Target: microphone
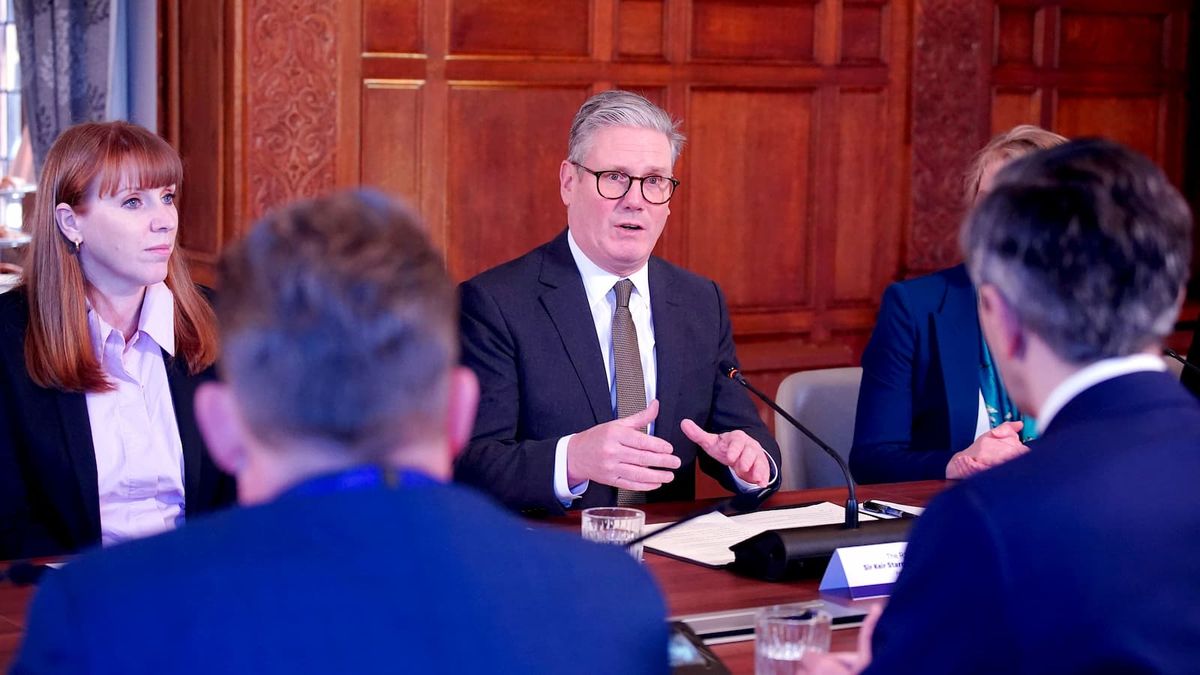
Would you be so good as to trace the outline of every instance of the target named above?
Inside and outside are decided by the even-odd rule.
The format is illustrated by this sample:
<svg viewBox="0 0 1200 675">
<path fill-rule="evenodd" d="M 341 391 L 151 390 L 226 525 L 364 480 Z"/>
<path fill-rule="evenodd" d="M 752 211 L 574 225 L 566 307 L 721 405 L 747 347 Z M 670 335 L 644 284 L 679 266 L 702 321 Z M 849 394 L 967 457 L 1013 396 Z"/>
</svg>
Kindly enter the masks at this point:
<svg viewBox="0 0 1200 675">
<path fill-rule="evenodd" d="M 859 526 L 856 487 L 845 462 L 840 455 L 770 398 L 750 384 L 732 364 L 725 363 L 720 365 L 723 373 L 746 388 L 779 414 L 835 460 L 843 473 L 848 492 L 848 499 L 845 506 L 845 523 L 838 525 L 790 528 L 766 531 L 731 546 L 735 559 L 732 570 L 754 578 L 776 581 L 805 576 L 822 568 L 837 548 L 895 542 L 905 540 L 914 520 L 905 518 L 871 521 Z"/>
<path fill-rule="evenodd" d="M 759 490 L 751 492 L 740 493 L 695 511 L 672 523 L 653 532 L 640 536 L 622 545 L 627 549 L 643 542 L 648 539 L 680 526 L 710 513 L 719 512 L 725 515 L 736 515 L 755 511 L 773 492 L 768 490 Z"/>
<path fill-rule="evenodd" d="M 1190 370 L 1195 374 L 1200 374 L 1200 366 L 1197 365 L 1189 361 L 1170 348 L 1164 348 L 1164 355 L 1165 355 L 1179 362 L 1186 368 Z"/>
<path fill-rule="evenodd" d="M 842 457 L 828 445 L 782 408 L 772 399 L 752 385 L 743 377 L 737 367 L 729 363 L 722 363 L 720 367 L 725 376 L 746 388 L 800 431 L 837 462 L 842 472 L 848 491 L 848 498 L 845 504 L 845 521 L 842 529 L 855 529 L 859 528 L 858 505 L 856 494 L 856 486 L 850 475 L 849 469 Z"/>
</svg>

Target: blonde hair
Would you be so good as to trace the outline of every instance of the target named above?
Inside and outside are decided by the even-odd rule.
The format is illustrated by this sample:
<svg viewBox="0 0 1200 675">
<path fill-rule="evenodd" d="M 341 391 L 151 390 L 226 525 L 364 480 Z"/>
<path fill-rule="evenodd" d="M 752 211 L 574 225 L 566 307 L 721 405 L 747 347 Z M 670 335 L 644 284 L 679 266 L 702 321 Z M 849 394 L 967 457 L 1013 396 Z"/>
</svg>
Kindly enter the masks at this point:
<svg viewBox="0 0 1200 675">
<path fill-rule="evenodd" d="M 979 151 L 975 154 L 964 177 L 964 197 L 968 207 L 973 203 L 978 192 L 982 176 L 987 166 L 997 161 L 1006 161 L 1038 151 L 1054 147 L 1068 142 L 1067 138 L 1034 125 L 1023 124 L 995 136 Z"/>
</svg>

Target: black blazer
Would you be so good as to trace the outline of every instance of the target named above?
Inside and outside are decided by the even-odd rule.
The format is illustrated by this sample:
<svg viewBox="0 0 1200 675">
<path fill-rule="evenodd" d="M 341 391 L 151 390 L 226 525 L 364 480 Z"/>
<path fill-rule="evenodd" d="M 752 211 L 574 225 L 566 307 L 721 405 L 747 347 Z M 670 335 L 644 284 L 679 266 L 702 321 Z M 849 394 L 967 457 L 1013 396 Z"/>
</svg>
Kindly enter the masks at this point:
<svg viewBox="0 0 1200 675">
<path fill-rule="evenodd" d="M 517 259 L 486 272 L 461 285 L 462 360 L 481 380 L 481 400 L 472 439 L 455 464 L 455 479 L 487 491 L 514 509 L 564 512 L 553 491 L 554 448 L 561 437 L 613 420 L 609 385 L 584 287 L 564 232 L 550 242 Z M 741 429 L 756 439 L 779 464 L 779 450 L 744 389 L 718 372 L 721 362 L 736 363 L 729 319 L 723 296 L 715 283 L 652 256 L 648 270 L 657 364 L 657 398 L 661 402 L 654 434 L 670 442 L 682 462 L 672 481 L 647 495 L 650 501 L 691 500 L 695 492 L 695 461 L 728 489 L 737 491 L 729 471 L 690 441 L 679 428 L 680 421 L 688 417 L 710 433 Z M 615 502 L 615 488 L 594 482 L 573 507 L 609 506 Z"/>
<path fill-rule="evenodd" d="M 99 543 L 101 539 L 96 462 L 85 395 L 44 388 L 33 383 L 24 364 L 24 343 L 29 307 L 23 287 L 0 295 L 0 559 L 70 554 Z M 199 383 L 216 378 L 213 367 L 195 376 L 187 375 L 186 363 L 163 354 L 184 456 L 185 517 L 191 517 L 232 503 L 236 495 L 233 479 L 215 467 L 209 457 L 193 415 L 193 395 Z"/>
</svg>

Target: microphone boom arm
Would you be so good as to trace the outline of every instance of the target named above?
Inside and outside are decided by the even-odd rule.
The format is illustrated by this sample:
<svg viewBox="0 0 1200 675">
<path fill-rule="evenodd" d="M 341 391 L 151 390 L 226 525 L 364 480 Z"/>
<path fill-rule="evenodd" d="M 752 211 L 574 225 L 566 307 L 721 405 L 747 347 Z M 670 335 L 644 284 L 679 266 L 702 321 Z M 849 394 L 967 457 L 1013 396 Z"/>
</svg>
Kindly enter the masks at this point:
<svg viewBox="0 0 1200 675">
<path fill-rule="evenodd" d="M 856 486 L 851 476 L 847 465 L 842 457 L 834 450 L 769 397 L 748 382 L 736 367 L 731 365 L 725 367 L 725 373 L 728 378 L 742 385 L 815 443 L 819 447 L 836 461 L 843 474 L 848 490 L 844 528 L 853 529 L 858 527 L 858 503 L 856 495 Z"/>
</svg>

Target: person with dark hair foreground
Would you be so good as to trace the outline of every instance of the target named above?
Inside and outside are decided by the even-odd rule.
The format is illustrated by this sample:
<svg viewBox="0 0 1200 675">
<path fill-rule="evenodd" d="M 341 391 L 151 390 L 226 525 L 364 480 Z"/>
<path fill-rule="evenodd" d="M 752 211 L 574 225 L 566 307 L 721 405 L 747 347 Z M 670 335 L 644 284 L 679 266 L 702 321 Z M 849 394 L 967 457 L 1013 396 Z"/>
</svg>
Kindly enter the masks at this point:
<svg viewBox="0 0 1200 675">
<path fill-rule="evenodd" d="M 231 510 L 170 533 L 87 555 L 48 576 L 33 601 L 26 639 L 17 658 L 15 673 L 187 673 L 562 672 L 667 673 L 665 606 L 648 574 L 622 549 L 582 541 L 577 534 L 534 530 L 469 489 L 448 485 L 453 457 L 469 437 L 479 391 L 474 376 L 457 362 L 455 289 L 414 217 L 377 194 L 348 193 L 297 205 L 267 217 L 227 253 L 221 265 L 222 290 L 217 309 L 223 346 L 222 383 L 207 383 L 197 394 L 197 415 L 216 461 L 237 476 L 239 499 L 248 508 Z"/>
<path fill-rule="evenodd" d="M 184 179 L 180 157 L 166 141 L 140 126 L 119 122 L 78 124 L 62 133 L 49 150 L 29 220 L 32 240 L 21 285 L 0 297 L 0 559 L 70 554 L 97 544 L 109 545 L 173 528 L 188 518 L 228 505 L 234 500 L 233 480 L 212 466 L 192 414 L 193 392 L 201 382 L 213 379 L 218 347 L 213 309 L 190 278 L 186 262 L 175 246 L 179 225 L 175 202 Z"/>
<path fill-rule="evenodd" d="M 1189 268 L 1192 220 L 1185 201 L 1150 160 L 1110 141 L 1086 139 L 1030 155 L 1001 170 L 994 191 L 968 216 L 961 239 L 970 274 L 978 289 L 981 327 L 1012 397 L 1042 423 L 1043 435 L 1029 453 L 975 476 L 937 497 L 915 526 L 901 574 L 867 649 L 859 654 L 809 656 L 806 663 L 813 672 L 938 673 L 1194 673 L 1200 664 L 1200 581 L 1194 565 L 1200 554 L 1200 504 L 1195 485 L 1200 467 L 1200 404 L 1167 373 L 1160 355 L 1163 338 L 1173 329 Z"/>
</svg>

